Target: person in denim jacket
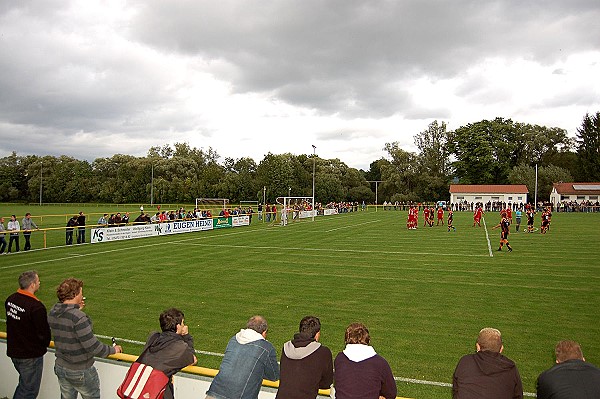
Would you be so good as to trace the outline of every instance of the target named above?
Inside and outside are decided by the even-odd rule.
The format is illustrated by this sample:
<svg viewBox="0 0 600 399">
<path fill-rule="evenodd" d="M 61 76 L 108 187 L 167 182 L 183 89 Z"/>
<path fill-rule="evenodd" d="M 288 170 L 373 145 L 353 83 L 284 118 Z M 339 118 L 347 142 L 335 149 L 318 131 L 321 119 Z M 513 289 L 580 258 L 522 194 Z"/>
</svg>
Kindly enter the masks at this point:
<svg viewBox="0 0 600 399">
<path fill-rule="evenodd" d="M 254 316 L 249 319 L 245 329 L 241 329 L 236 335 L 231 338 L 227 346 L 224 357 L 220 366 L 219 372 L 213 380 L 207 392 L 206 399 L 230 399 L 234 398 L 245 399 L 254 399 L 258 397 L 263 379 L 274 381 L 279 380 L 280 372 L 275 349 L 271 343 L 266 340 L 267 330 L 267 320 L 261 316 Z"/>
</svg>

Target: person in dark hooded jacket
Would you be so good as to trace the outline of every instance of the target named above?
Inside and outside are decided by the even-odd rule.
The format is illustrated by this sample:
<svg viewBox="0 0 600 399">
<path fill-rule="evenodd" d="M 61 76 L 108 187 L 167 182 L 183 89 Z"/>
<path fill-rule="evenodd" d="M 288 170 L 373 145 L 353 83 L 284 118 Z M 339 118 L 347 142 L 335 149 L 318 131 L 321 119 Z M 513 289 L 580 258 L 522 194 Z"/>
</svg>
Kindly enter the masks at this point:
<svg viewBox="0 0 600 399">
<path fill-rule="evenodd" d="M 452 394 L 454 399 L 523 399 L 523 391 L 521 379 L 517 368 L 514 362 L 501 354 L 503 349 L 501 334 L 499 330 L 492 328 L 485 328 L 480 331 L 476 345 L 477 353 L 463 356 L 459 361 L 453 376 Z"/>
<path fill-rule="evenodd" d="M 169 379 L 169 383 L 164 394 L 164 399 L 174 399 L 174 391 L 171 377 L 183 368 L 194 364 L 198 361 L 194 353 L 193 338 L 188 332 L 188 326 L 184 324 L 184 314 L 179 310 L 175 308 L 171 308 L 161 313 L 159 320 L 162 332 L 161 333 L 155 332 L 150 335 L 143 352 L 138 361 L 139 362 L 150 366 L 165 373 Z"/>
<path fill-rule="evenodd" d="M 329 348 L 319 343 L 321 324 L 319 318 L 312 316 L 306 316 L 300 321 L 299 332 L 295 334 L 293 340 L 286 342 L 283 347 L 280 364 L 280 383 L 276 399 L 314 399 L 317 395 L 319 389 L 329 389 L 333 381 L 333 367 L 332 354 Z"/>
</svg>

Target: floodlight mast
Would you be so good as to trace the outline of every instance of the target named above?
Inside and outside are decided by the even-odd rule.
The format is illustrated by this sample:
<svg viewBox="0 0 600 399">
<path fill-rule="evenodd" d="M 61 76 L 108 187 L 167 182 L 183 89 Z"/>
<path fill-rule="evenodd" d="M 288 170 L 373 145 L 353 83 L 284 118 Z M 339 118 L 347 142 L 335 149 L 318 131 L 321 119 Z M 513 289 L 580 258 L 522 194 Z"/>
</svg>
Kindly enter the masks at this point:
<svg viewBox="0 0 600 399">
<path fill-rule="evenodd" d="M 315 214 L 316 210 L 315 205 L 315 175 L 316 155 L 316 146 L 312 144 L 313 152 L 313 162 L 312 191 L 312 221 L 314 221 Z"/>
</svg>

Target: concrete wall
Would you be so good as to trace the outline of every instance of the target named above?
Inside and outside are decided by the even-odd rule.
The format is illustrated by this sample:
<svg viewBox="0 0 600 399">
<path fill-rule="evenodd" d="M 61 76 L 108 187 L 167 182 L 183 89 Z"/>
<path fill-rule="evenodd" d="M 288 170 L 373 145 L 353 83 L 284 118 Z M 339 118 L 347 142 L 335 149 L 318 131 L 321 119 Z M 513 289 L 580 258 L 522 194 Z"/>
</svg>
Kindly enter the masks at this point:
<svg viewBox="0 0 600 399">
<path fill-rule="evenodd" d="M 96 359 L 95 365 L 100 377 L 102 398 L 117 398 L 116 391 L 125 375 L 130 363 L 106 359 Z M 211 382 L 213 378 L 179 372 L 174 378 L 175 398 L 185 398 L 204 399 Z M 11 359 L 6 356 L 6 340 L 0 340 L 0 398 L 5 397 L 12 398 L 15 389 L 18 381 L 18 374 L 14 368 Z M 55 356 L 51 348 L 44 358 L 44 369 L 39 399 L 55 399 L 60 397 L 60 391 L 57 378 L 53 371 Z M 264 386 L 258 398 L 263 399 L 275 399 L 276 390 Z"/>
</svg>

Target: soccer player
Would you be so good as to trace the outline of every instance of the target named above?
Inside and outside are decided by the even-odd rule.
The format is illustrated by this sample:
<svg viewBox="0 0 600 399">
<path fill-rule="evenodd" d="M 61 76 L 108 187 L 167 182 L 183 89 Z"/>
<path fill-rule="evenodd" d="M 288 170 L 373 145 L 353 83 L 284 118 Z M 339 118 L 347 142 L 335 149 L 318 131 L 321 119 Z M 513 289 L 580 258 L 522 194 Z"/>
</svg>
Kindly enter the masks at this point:
<svg viewBox="0 0 600 399">
<path fill-rule="evenodd" d="M 444 211 L 443 207 L 440 206 L 437 211 L 437 225 L 439 226 L 441 221 L 442 227 L 444 224 Z"/>
<path fill-rule="evenodd" d="M 506 212 L 502 212 L 502 216 L 501 220 L 499 224 L 493 227 L 493 229 L 495 229 L 500 227 L 501 229 L 501 234 L 500 245 L 497 251 L 502 251 L 502 248 L 505 244 L 508 249 L 509 252 L 512 252 L 512 248 L 509 243 L 508 240 L 510 222 L 507 217 Z"/>
<path fill-rule="evenodd" d="M 450 232 L 451 227 L 455 232 L 456 230 L 456 229 L 453 225 L 453 213 L 451 209 L 448 212 L 448 216 L 447 224 L 448 232 Z"/>
<path fill-rule="evenodd" d="M 426 205 L 423 210 L 424 220 L 424 228 L 429 222 L 430 214 L 430 210 Z"/>
<path fill-rule="evenodd" d="M 527 209 L 527 231 L 528 233 L 532 233 L 534 230 L 534 220 L 535 212 L 533 208 L 534 207 L 531 207 Z"/>
<path fill-rule="evenodd" d="M 548 208 L 546 208 L 542 214 L 541 217 L 541 231 L 540 229 L 541 234 L 544 234 L 548 231 L 550 222 L 550 212 Z"/>
<path fill-rule="evenodd" d="M 477 206 L 477 207 L 474 212 L 474 218 L 473 227 L 475 227 L 476 223 L 480 228 L 481 226 L 481 218 L 483 214 L 483 210 L 481 206 Z"/>
</svg>

